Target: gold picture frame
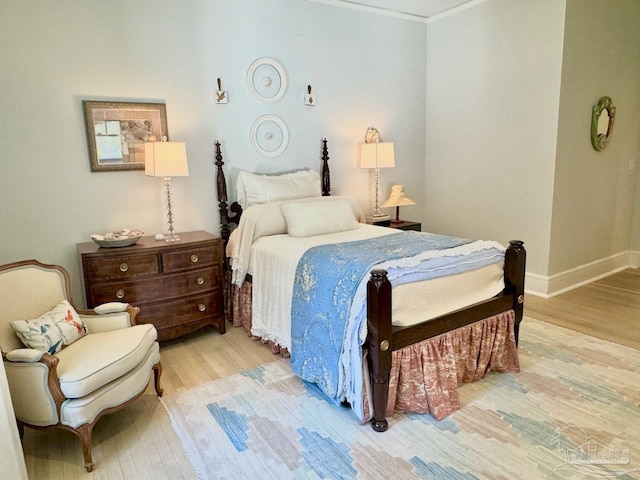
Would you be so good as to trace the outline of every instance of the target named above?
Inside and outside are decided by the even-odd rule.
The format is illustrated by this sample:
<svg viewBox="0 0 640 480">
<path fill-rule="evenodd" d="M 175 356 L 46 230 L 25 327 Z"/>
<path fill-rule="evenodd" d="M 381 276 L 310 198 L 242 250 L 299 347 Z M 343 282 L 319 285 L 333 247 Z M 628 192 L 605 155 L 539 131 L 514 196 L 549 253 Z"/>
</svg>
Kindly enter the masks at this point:
<svg viewBox="0 0 640 480">
<path fill-rule="evenodd" d="M 140 170 L 145 169 L 144 148 L 144 142 L 168 140 L 166 105 L 162 103 L 146 103 L 91 101 L 83 100 L 83 107 L 91 170 L 97 171 Z"/>
</svg>

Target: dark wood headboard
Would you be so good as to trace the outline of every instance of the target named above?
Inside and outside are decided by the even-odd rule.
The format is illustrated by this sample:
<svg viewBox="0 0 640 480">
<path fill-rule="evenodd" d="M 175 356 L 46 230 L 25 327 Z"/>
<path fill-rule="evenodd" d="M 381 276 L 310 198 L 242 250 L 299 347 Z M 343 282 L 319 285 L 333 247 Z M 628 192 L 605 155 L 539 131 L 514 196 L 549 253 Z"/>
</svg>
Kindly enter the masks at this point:
<svg viewBox="0 0 640 480">
<path fill-rule="evenodd" d="M 215 164 L 217 168 L 217 176 L 216 180 L 218 204 L 220 217 L 220 231 L 223 242 L 226 248 L 231 232 L 231 225 L 238 225 L 242 214 L 242 208 L 237 202 L 233 202 L 230 207 L 228 204 L 228 198 L 226 180 L 223 168 L 224 163 L 221 151 L 221 145 L 219 141 L 215 141 Z M 321 182 L 322 196 L 330 196 L 330 175 L 328 163 L 329 158 L 326 138 L 322 138 L 321 171 Z"/>
</svg>

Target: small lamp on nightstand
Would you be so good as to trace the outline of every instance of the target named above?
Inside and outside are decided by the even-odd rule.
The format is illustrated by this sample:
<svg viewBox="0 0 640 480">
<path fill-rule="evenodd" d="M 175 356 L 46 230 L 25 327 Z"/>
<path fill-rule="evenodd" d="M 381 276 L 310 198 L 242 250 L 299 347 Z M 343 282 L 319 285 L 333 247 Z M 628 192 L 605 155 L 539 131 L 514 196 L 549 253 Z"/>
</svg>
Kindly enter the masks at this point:
<svg viewBox="0 0 640 480">
<path fill-rule="evenodd" d="M 165 185 L 168 226 L 168 235 L 164 237 L 167 242 L 175 242 L 180 240 L 179 236 L 174 233 L 171 192 L 171 177 L 180 176 L 188 176 L 188 169 L 185 143 L 181 142 L 166 142 L 149 142 L 145 143 L 145 175 L 156 177 L 164 177 Z"/>
<path fill-rule="evenodd" d="M 371 214 L 366 216 L 372 221 L 367 220 L 367 224 L 382 220 L 388 220 L 388 216 L 380 212 L 379 207 L 379 196 L 380 168 L 389 168 L 395 166 L 394 151 L 394 144 L 390 142 L 386 143 L 380 142 L 380 137 L 377 129 L 370 127 L 365 134 L 365 143 L 359 145 L 360 163 L 360 168 L 374 169 L 375 173 L 375 201 L 374 210 Z"/>
<path fill-rule="evenodd" d="M 384 202 L 380 207 L 382 208 L 391 207 L 396 207 L 396 214 L 395 219 L 391 219 L 391 223 L 400 223 L 404 221 L 399 218 L 399 207 L 407 205 L 416 205 L 416 203 L 404 195 L 404 186 L 400 185 L 393 185 L 391 191 L 389 199 Z"/>
</svg>

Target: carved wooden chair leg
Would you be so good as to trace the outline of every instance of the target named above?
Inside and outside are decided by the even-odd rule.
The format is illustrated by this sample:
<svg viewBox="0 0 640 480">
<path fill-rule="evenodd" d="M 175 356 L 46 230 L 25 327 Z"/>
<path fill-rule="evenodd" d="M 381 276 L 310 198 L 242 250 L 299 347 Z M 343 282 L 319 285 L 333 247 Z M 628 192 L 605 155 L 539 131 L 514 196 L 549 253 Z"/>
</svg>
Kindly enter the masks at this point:
<svg viewBox="0 0 640 480">
<path fill-rule="evenodd" d="M 81 440 L 84 459 L 85 464 L 85 468 L 88 472 L 92 472 L 94 465 L 92 461 L 91 445 L 92 441 L 92 431 L 94 424 L 86 423 L 73 430 L 80 439 Z"/>
<path fill-rule="evenodd" d="M 160 379 L 162 372 L 162 367 L 161 363 L 158 363 L 153 366 L 154 374 L 154 386 L 158 397 L 162 397 L 163 393 L 163 390 L 160 385 Z"/>
</svg>

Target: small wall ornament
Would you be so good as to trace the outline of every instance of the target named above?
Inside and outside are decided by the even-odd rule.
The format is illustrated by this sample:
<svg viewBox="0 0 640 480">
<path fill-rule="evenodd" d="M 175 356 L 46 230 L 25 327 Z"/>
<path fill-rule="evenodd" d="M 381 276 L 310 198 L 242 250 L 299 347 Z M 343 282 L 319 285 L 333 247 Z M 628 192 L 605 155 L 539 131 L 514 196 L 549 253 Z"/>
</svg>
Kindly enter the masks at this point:
<svg viewBox="0 0 640 480">
<path fill-rule="evenodd" d="M 308 85 L 307 90 L 307 94 L 305 94 L 304 101 L 305 105 L 310 106 L 315 106 L 316 102 L 314 93 L 313 95 L 312 93 L 312 89 L 311 85 Z"/>
<path fill-rule="evenodd" d="M 611 138 L 614 124 L 616 109 L 613 105 L 611 98 L 607 96 L 603 96 L 599 100 L 597 104 L 593 106 L 592 112 L 591 131 L 591 142 L 594 149 L 601 152 L 608 144 Z"/>
<path fill-rule="evenodd" d="M 218 104 L 227 104 L 228 102 L 228 93 L 227 91 L 223 91 L 221 85 L 221 79 L 217 77 L 217 85 L 218 89 L 215 93 L 215 103 Z"/>
</svg>

